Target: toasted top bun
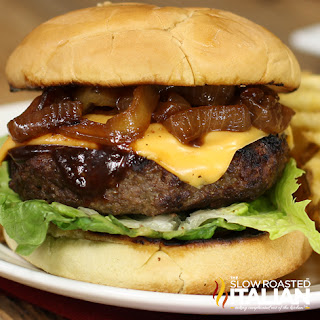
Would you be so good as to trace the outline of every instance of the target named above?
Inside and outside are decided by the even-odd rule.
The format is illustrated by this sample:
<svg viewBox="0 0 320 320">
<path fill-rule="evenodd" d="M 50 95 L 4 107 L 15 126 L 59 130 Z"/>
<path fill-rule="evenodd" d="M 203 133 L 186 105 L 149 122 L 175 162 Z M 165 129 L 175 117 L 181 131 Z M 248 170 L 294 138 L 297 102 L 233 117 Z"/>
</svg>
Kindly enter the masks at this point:
<svg viewBox="0 0 320 320">
<path fill-rule="evenodd" d="M 116 86 L 144 84 L 153 84 L 191 86 L 212 85 L 270 84 L 281 85 L 287 92 L 298 87 L 300 80 L 300 71 L 299 66 L 292 52 L 276 37 L 261 26 L 229 12 L 205 8 L 191 8 L 159 7 L 152 5 L 133 3 L 113 4 L 107 3 L 99 6 L 71 12 L 52 19 L 33 30 L 14 51 L 7 63 L 6 72 L 9 83 L 13 88 L 27 88 L 68 84 L 72 83 L 89 85 Z"/>
<path fill-rule="evenodd" d="M 305 236 L 298 231 L 290 233 L 276 240 L 270 240 L 268 234 L 263 234 L 255 236 L 240 236 L 234 239 L 224 240 L 213 239 L 189 243 L 182 245 L 168 245 L 160 241 L 149 241 L 143 238 L 130 240 L 126 237 L 92 233 L 77 230 L 73 231 L 62 231 L 57 229 L 54 235 L 48 235 L 44 243 L 29 256 L 24 257 L 29 262 L 49 273 L 68 278 L 111 286 L 152 291 L 192 294 L 213 294 L 215 287 L 215 281 L 223 278 L 227 291 L 231 286 L 232 277 L 237 276 L 240 284 L 244 280 L 254 281 L 274 279 L 285 275 L 295 270 L 307 260 L 312 252 L 311 248 Z M 10 248 L 15 249 L 17 244 L 5 234 L 5 238 Z"/>
</svg>

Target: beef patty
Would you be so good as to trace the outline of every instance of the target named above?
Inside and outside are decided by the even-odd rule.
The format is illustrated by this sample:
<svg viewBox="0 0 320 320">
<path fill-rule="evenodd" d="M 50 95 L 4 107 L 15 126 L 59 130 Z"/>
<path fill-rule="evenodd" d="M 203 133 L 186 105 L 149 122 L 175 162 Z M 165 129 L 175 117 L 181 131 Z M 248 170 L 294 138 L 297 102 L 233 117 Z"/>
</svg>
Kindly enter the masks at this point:
<svg viewBox="0 0 320 320">
<path fill-rule="evenodd" d="M 289 156 L 289 150 L 285 137 L 281 136 L 270 135 L 251 144 L 237 151 L 227 171 L 217 182 L 204 186 L 199 189 L 185 183 L 153 161 L 147 159 L 130 152 L 121 151 L 113 148 L 94 150 L 76 147 L 58 146 L 24 146 L 9 150 L 10 187 L 24 200 L 33 199 L 43 199 L 49 202 L 55 201 L 75 207 L 82 206 L 94 209 L 103 214 L 119 215 L 124 214 L 142 214 L 150 216 L 168 213 L 186 212 L 197 209 L 222 207 L 236 202 L 249 201 L 256 199 L 272 186 L 282 173 Z"/>
</svg>

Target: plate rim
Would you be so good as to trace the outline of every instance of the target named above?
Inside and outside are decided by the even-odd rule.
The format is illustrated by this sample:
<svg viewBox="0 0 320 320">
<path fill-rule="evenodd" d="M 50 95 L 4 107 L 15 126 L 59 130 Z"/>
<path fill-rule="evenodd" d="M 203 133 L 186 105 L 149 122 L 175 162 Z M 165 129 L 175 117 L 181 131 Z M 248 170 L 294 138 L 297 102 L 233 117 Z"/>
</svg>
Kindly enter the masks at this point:
<svg viewBox="0 0 320 320">
<path fill-rule="evenodd" d="M 101 304 L 143 310 L 162 312 L 168 312 L 184 314 L 209 314 L 213 315 L 230 314 L 265 314 L 289 312 L 295 310 L 291 310 L 276 308 L 267 310 L 263 309 L 259 310 L 262 306 L 277 307 L 282 305 L 273 304 L 271 298 L 264 304 L 253 304 L 245 303 L 249 310 L 241 310 L 241 305 L 237 304 L 232 307 L 224 308 L 217 306 L 211 295 L 195 295 L 155 292 L 114 287 L 96 284 L 65 278 L 50 274 L 36 268 L 12 251 L 5 244 L 0 244 L 0 253 L 11 259 L 23 262 L 24 266 L 5 260 L 0 256 L 0 275 L 7 279 L 44 291 L 69 297 Z M 320 308 L 320 294 L 319 285 L 317 284 L 310 287 L 318 290 L 310 290 L 310 307 L 307 309 L 315 309 Z M 87 292 L 84 297 L 83 292 Z"/>
</svg>

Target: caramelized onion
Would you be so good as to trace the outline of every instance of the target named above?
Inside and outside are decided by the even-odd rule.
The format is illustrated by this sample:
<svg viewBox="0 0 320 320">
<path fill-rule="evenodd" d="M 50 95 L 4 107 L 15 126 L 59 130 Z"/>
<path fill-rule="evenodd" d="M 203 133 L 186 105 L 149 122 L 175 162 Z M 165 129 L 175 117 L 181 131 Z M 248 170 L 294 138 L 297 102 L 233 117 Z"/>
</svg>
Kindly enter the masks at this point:
<svg viewBox="0 0 320 320">
<path fill-rule="evenodd" d="M 271 134 L 281 133 L 288 125 L 295 112 L 280 104 L 277 94 L 268 87 L 260 86 L 241 87 L 229 86 L 177 87 L 142 86 L 117 88 L 85 87 L 60 86 L 62 87 L 50 87 L 44 90 L 43 94 L 35 99 L 22 114 L 9 122 L 8 127 L 13 139 L 18 142 L 22 142 L 49 132 L 59 132 L 71 137 L 89 140 L 103 145 L 128 145 L 133 141 L 143 136 L 149 125 L 151 120 L 162 123 L 179 140 L 184 143 L 194 142 L 208 132 L 221 130 L 236 131 L 246 131 L 252 126 Z M 96 112 L 115 116 L 103 124 L 94 122 L 81 117 L 90 108 Z M 161 98 L 159 103 L 159 94 Z"/>
<path fill-rule="evenodd" d="M 86 86 L 87 87 L 80 87 L 75 90 L 74 95 L 75 98 L 83 103 L 84 107 L 84 110 L 86 110 L 92 106 L 101 106 L 116 107 L 118 99 L 129 91 L 132 94 L 133 89 L 129 87 L 123 88 L 119 88 L 97 87 L 99 86 L 94 87 L 90 87 Z"/>
<path fill-rule="evenodd" d="M 226 105 L 231 103 L 235 93 L 235 86 L 224 86 L 207 86 L 185 87 L 175 87 L 174 89 L 186 99 L 191 105 L 196 106 L 209 106 Z"/>
<path fill-rule="evenodd" d="M 110 136 L 110 132 L 107 124 L 96 122 L 85 118 L 81 119 L 80 123 L 76 125 L 72 126 L 63 126 L 58 129 L 58 133 L 61 133 L 66 136 L 77 139 L 83 139 L 100 144 L 105 145 L 111 145 L 115 144 Z"/>
<path fill-rule="evenodd" d="M 66 87 L 48 87 L 43 91 L 42 95 L 36 97 L 29 106 L 20 116 L 24 116 L 43 109 L 45 107 L 50 105 L 54 103 L 60 103 L 67 100 L 72 100 L 71 96 L 69 93 L 70 89 Z"/>
<path fill-rule="evenodd" d="M 105 145 L 128 145 L 133 141 L 143 136 L 149 125 L 151 120 L 151 116 L 157 105 L 159 97 L 158 92 L 151 86 L 139 86 L 134 90 L 132 102 L 127 110 L 119 114 L 108 120 L 106 124 L 97 123 L 83 118 L 78 125 L 62 127 L 58 130 L 67 136 L 75 138 L 82 138 Z"/>
<path fill-rule="evenodd" d="M 82 104 L 78 101 L 63 101 L 60 103 L 54 103 L 44 107 L 40 110 L 35 110 L 39 107 L 39 103 L 36 109 L 36 105 L 39 100 L 37 97 L 30 106 L 24 113 L 10 121 L 8 124 L 8 129 L 14 141 L 21 142 L 37 137 L 45 133 L 55 131 L 56 128 L 62 125 L 69 124 L 73 124 L 79 122 L 82 115 Z"/>
<path fill-rule="evenodd" d="M 126 95 L 121 97 L 117 100 L 116 105 L 117 112 L 121 113 L 122 112 L 128 109 L 130 105 L 131 104 L 133 99 L 133 95 Z"/>
<path fill-rule="evenodd" d="M 154 112 L 152 117 L 154 121 L 158 122 L 162 122 L 172 115 L 180 111 L 186 110 L 190 108 L 192 108 L 191 107 L 190 103 L 183 98 L 183 97 L 178 94 L 174 92 L 170 92 L 168 96 L 168 98 L 166 102 L 160 102 L 155 112 Z"/>
<path fill-rule="evenodd" d="M 42 101 L 43 96 L 41 95 L 39 96 L 38 96 L 33 100 L 29 106 L 19 117 L 24 117 L 24 116 L 32 114 L 32 113 L 38 111 L 36 110 L 41 110 L 43 108 Z"/>
<path fill-rule="evenodd" d="M 251 125 L 250 114 L 248 108 L 243 105 L 229 105 L 227 106 L 205 106 L 188 109 L 188 110 L 179 112 L 171 116 L 163 122 L 163 124 L 171 134 L 172 134 L 181 142 L 186 144 L 200 138 L 205 134 L 211 131 L 245 131 L 250 129 Z"/>
<path fill-rule="evenodd" d="M 293 110 L 279 103 L 279 98 L 276 93 L 266 87 L 264 89 L 260 88 L 253 87 L 247 88 L 241 92 L 240 97 L 240 101 L 246 105 L 250 109 L 252 125 L 261 130 L 267 133 L 272 134 L 276 134 L 281 132 L 285 130 L 288 126 L 290 122 L 292 117 L 295 113 Z"/>
</svg>

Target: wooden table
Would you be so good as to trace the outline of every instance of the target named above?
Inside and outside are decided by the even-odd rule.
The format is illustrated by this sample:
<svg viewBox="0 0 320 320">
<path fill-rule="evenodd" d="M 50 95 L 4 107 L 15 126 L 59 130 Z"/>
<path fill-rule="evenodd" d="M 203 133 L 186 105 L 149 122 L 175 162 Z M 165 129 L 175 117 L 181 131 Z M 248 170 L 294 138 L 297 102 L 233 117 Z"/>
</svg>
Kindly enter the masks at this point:
<svg viewBox="0 0 320 320">
<path fill-rule="evenodd" d="M 1 0 L 0 19 L 0 32 L 1 40 L 0 63 L 0 104 L 21 100 L 28 99 L 36 95 L 34 92 L 26 92 L 10 93 L 4 74 L 4 67 L 9 54 L 22 39 L 29 32 L 36 26 L 42 22 L 52 17 L 74 9 L 95 5 L 96 1 L 90 0 L 30 0 L 26 1 L 16 0 Z M 249 0 L 173 0 L 169 1 L 163 0 L 148 1 L 159 5 L 198 6 L 206 6 L 219 8 L 228 10 L 246 17 L 264 26 L 277 35 L 287 44 L 289 35 L 293 30 L 312 24 L 320 22 L 320 1 L 314 0 L 261 0 L 257 1 Z M 11 298 L 0 292 L 0 319 L 61 319 L 60 317 L 40 309 L 18 299 Z M 309 70 L 316 73 L 320 73 L 320 59 L 314 56 L 294 51 L 301 65 L 303 70 Z"/>
<path fill-rule="evenodd" d="M 2 292 L 0 295 L 0 319 L 3 320 L 63 320 L 63 318 L 50 312 L 35 306 L 17 298 L 8 296 Z"/>
</svg>

